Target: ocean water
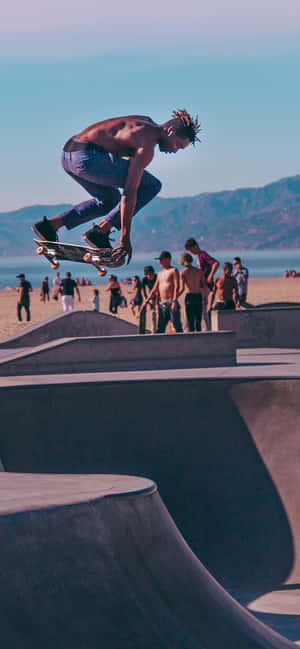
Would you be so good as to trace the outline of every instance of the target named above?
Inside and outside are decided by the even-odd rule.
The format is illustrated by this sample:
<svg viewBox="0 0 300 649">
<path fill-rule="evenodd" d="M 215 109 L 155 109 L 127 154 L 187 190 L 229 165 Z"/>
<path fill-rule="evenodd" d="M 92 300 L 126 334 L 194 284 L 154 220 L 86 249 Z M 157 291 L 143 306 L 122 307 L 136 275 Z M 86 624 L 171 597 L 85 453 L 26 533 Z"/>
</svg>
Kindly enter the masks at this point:
<svg viewBox="0 0 300 649">
<path fill-rule="evenodd" d="M 300 249 L 290 250 L 269 250 L 241 251 L 236 250 L 230 251 L 209 251 L 221 264 L 226 261 L 232 261 L 234 256 L 240 256 L 243 264 L 248 268 L 251 277 L 281 277 L 286 269 L 294 269 L 300 273 Z M 48 275 L 51 285 L 55 274 L 50 265 L 45 259 L 34 255 L 22 257 L 0 257 L 0 288 L 18 285 L 17 274 L 23 272 L 34 287 L 39 286 L 44 277 Z M 155 258 L 158 252 L 135 254 L 129 266 L 124 266 L 107 272 L 113 272 L 121 280 L 134 275 L 143 276 L 143 269 L 145 265 L 152 264 L 155 270 L 159 270 L 159 262 Z M 88 264 L 78 264 L 70 262 L 61 262 L 59 270 L 61 277 L 65 275 L 66 271 L 71 271 L 73 278 L 89 278 L 93 284 L 107 283 L 107 277 L 101 279 L 96 270 Z M 173 263 L 178 266 L 178 262 L 181 252 L 173 252 L 172 259 Z"/>
</svg>

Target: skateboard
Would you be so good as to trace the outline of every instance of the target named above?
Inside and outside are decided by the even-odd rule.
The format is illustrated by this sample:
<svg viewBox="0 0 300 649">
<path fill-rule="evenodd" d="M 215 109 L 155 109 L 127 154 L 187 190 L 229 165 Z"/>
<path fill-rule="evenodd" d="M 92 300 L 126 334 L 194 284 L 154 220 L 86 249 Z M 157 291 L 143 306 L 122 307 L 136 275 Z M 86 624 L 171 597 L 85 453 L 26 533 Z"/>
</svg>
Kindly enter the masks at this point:
<svg viewBox="0 0 300 649">
<path fill-rule="evenodd" d="M 83 245 L 71 244 L 49 241 L 45 241 L 38 239 L 33 239 L 37 247 L 36 251 L 38 255 L 44 256 L 50 263 L 52 268 L 55 269 L 59 268 L 59 261 L 71 261 L 83 263 L 88 263 L 96 267 L 100 276 L 105 276 L 107 272 L 104 266 L 111 268 L 114 268 L 123 265 L 125 262 L 125 257 L 116 261 L 113 257 L 111 248 L 103 248 L 99 249 Z"/>
<path fill-rule="evenodd" d="M 146 313 L 147 309 L 146 306 L 147 305 L 143 306 L 140 312 L 139 319 L 138 333 L 141 334 L 145 334 L 146 332 Z"/>
</svg>

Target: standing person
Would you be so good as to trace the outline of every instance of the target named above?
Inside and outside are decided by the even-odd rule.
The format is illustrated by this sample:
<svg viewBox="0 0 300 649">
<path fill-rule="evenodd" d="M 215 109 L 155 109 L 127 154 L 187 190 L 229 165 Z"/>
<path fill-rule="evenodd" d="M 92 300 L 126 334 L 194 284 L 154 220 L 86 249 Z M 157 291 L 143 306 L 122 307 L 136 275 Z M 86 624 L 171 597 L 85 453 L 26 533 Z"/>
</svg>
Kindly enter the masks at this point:
<svg viewBox="0 0 300 649">
<path fill-rule="evenodd" d="M 60 285 L 61 283 L 60 273 L 58 272 L 56 272 L 56 274 L 53 280 L 53 288 L 55 292 Z"/>
<path fill-rule="evenodd" d="M 180 294 L 182 294 L 186 289 L 185 304 L 186 315 L 189 332 L 201 331 L 202 308 L 207 309 L 208 289 L 204 275 L 200 269 L 192 266 L 193 257 L 188 253 L 183 253 L 180 258 L 179 263 L 185 267 L 183 271 L 180 272 L 180 281 L 181 279 Z"/>
<path fill-rule="evenodd" d="M 135 316 L 135 307 L 137 307 L 137 314 L 139 315 L 143 301 L 142 290 L 142 284 L 140 280 L 139 276 L 134 276 L 133 279 L 132 283 L 134 290 L 134 296 L 130 301 L 132 315 Z"/>
<path fill-rule="evenodd" d="M 145 301 L 153 288 L 156 282 L 157 276 L 154 270 L 153 266 L 149 265 L 144 267 L 144 277 L 142 281 L 142 290 Z M 157 301 L 155 296 L 149 303 L 149 307 L 151 312 L 152 328 L 153 335 L 156 331 L 157 325 L 157 320 L 156 305 Z"/>
<path fill-rule="evenodd" d="M 145 307 L 156 295 L 159 299 L 158 316 L 158 324 L 156 333 L 164 333 L 168 322 L 171 321 L 176 332 L 178 333 L 183 331 L 180 316 L 180 307 L 178 301 L 179 287 L 180 283 L 179 278 L 179 273 L 177 269 L 171 266 L 171 254 L 167 251 L 162 251 L 158 258 L 162 269 L 158 274 L 155 284 L 144 304 Z"/>
<path fill-rule="evenodd" d="M 112 227 L 122 231 L 119 246 L 115 251 L 115 258 L 120 259 L 126 255 L 128 264 L 132 255 L 132 249 L 130 237 L 132 217 L 144 206 L 157 195 L 161 188 L 161 182 L 145 169 L 153 159 L 156 146 L 164 153 L 175 153 L 198 140 L 197 134 L 201 130 L 198 117 L 194 118 L 183 108 L 172 113 L 172 118 L 162 124 L 156 124 L 150 117 L 137 115 L 111 118 L 91 125 L 69 139 L 63 147 L 62 162 L 64 170 L 90 194 L 93 198 L 77 205 L 49 220 L 45 217 L 31 227 L 40 239 L 53 241 L 57 240 L 57 231 L 64 226 L 69 230 L 98 217 L 104 219 L 85 233 L 84 238 L 89 245 L 99 248 L 111 248 L 109 233 Z M 123 188 L 122 197 L 118 188 Z"/>
<path fill-rule="evenodd" d="M 213 289 L 209 297 L 209 310 L 213 307 L 214 300 L 216 295 L 217 301 L 215 307 L 216 310 L 232 310 L 239 307 L 238 287 L 236 280 L 232 275 L 233 265 L 229 262 L 225 262 L 223 265 L 223 274 L 219 277 L 215 279 Z"/>
<path fill-rule="evenodd" d="M 115 275 L 110 275 L 108 279 L 109 279 L 109 285 L 105 288 L 105 292 L 110 292 L 111 294 L 109 308 L 110 313 L 115 314 L 117 314 L 119 305 L 120 305 L 121 294 L 121 290 L 120 285 Z"/>
<path fill-rule="evenodd" d="M 31 317 L 30 310 L 30 292 L 32 292 L 32 287 L 30 282 L 25 279 L 25 274 L 21 273 L 17 276 L 20 282 L 18 292 L 19 290 L 19 296 L 17 306 L 17 310 L 18 320 L 22 322 L 22 308 L 24 307 L 27 317 L 27 321 L 30 321 Z"/>
<path fill-rule="evenodd" d="M 47 298 L 48 302 L 50 299 L 49 288 L 48 277 L 46 276 L 42 282 L 41 285 L 40 289 L 40 293 L 41 301 L 45 302 Z"/>
<path fill-rule="evenodd" d="M 99 290 L 97 289 L 93 289 L 93 294 L 92 303 L 93 311 L 99 312 Z"/>
<path fill-rule="evenodd" d="M 52 283 L 54 292 L 53 299 L 57 301 L 58 299 L 58 293 L 60 293 L 60 291 L 57 292 L 57 290 L 60 286 L 61 282 L 60 273 L 58 272 L 56 272 L 56 274 L 54 278 Z"/>
<path fill-rule="evenodd" d="M 219 267 L 220 266 L 219 262 L 205 251 L 200 248 L 197 242 L 194 238 L 189 238 L 185 243 L 185 249 L 192 254 L 197 256 L 197 266 L 204 274 L 205 278 L 209 291 L 211 291 L 213 287 L 213 281 L 214 275 Z M 211 326 L 210 319 L 210 314 L 205 309 L 204 316 L 207 330 L 210 330 Z"/>
<path fill-rule="evenodd" d="M 245 305 L 247 301 L 247 296 L 248 282 L 249 272 L 246 267 L 242 266 L 242 262 L 240 257 L 235 257 L 233 260 L 234 269 L 233 270 L 232 275 L 236 280 L 238 288 L 238 292 L 239 302 L 241 306 Z"/>
<path fill-rule="evenodd" d="M 71 277 L 71 272 L 66 272 L 65 278 L 60 282 L 60 286 L 57 289 L 56 294 L 57 296 L 60 291 L 62 295 L 62 301 L 63 311 L 66 312 L 74 309 L 74 291 L 76 291 L 79 303 L 81 300 L 79 289 L 75 281 Z"/>
<path fill-rule="evenodd" d="M 197 242 L 194 238 L 188 238 L 185 243 L 185 249 L 193 255 L 197 255 L 197 266 L 204 274 L 207 285 L 209 290 L 212 290 L 213 286 L 213 282 L 214 276 L 220 264 L 216 259 L 211 256 L 205 251 L 200 248 Z"/>
</svg>

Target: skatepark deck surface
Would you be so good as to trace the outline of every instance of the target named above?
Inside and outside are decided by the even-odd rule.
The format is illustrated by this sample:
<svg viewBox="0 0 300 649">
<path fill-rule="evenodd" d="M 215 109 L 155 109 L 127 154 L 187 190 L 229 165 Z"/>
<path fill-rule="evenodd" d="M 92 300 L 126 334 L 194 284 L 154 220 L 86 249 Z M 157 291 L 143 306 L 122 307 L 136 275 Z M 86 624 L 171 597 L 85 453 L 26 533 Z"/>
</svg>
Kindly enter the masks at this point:
<svg viewBox="0 0 300 649">
<path fill-rule="evenodd" d="M 216 612 L 222 609 L 206 608 L 203 583 L 204 565 L 218 581 L 261 620 L 295 642 L 300 641 L 300 624 L 299 499 L 300 353 L 292 350 L 258 350 L 239 351 L 237 367 L 45 376 L 8 377 L 0 379 L 0 406 L 6 426 L 0 436 L 0 456 L 7 471 L 46 473 L 116 473 L 152 478 L 158 485 L 161 496 L 191 550 L 180 540 L 181 558 L 176 553 L 176 583 L 180 583 L 180 593 L 174 589 L 180 610 L 173 619 L 175 634 L 167 627 L 161 638 L 151 635 L 153 622 L 139 638 L 136 646 L 235 649 L 253 649 L 257 647 L 287 647 L 289 643 L 251 624 L 233 608 L 226 609 L 226 624 Z M 185 565 L 186 551 L 191 562 L 193 601 L 186 619 L 182 612 L 183 601 L 190 602 Z M 146 602 L 154 620 L 158 621 L 160 608 L 153 594 L 152 585 Z M 144 550 L 150 546 L 144 535 L 143 544 L 135 547 L 150 574 L 152 569 Z M 163 530 L 166 522 L 157 522 L 148 528 L 149 539 L 156 531 L 164 548 Z M 160 567 L 169 570 L 171 560 L 157 544 L 156 551 L 164 559 Z M 128 646 L 121 635 L 116 643 L 102 646 L 135 647 L 134 640 Z M 192 635 L 182 636 L 183 628 L 192 631 Z M 131 591 L 136 587 L 136 577 L 130 583 Z M 133 559 L 130 552 L 126 566 Z M 152 517 L 147 509 L 146 521 Z M 82 644 L 88 648 L 100 645 Z M 148 645 L 147 633 L 153 644 Z M 223 622 L 231 632 L 225 632 Z M 212 625 L 218 629 L 212 635 Z M 160 587 L 158 573 L 156 587 Z"/>
</svg>

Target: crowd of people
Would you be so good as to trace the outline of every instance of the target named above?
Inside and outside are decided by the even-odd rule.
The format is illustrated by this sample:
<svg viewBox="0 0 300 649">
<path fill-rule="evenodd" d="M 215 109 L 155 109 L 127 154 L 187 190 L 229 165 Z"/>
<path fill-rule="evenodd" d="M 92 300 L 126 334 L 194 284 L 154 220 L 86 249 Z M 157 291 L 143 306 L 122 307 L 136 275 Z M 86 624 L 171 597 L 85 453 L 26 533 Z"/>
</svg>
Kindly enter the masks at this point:
<svg viewBox="0 0 300 649">
<path fill-rule="evenodd" d="M 181 310 L 178 298 L 184 294 L 184 306 L 188 332 L 201 331 L 203 319 L 207 329 L 210 329 L 210 313 L 213 308 L 217 310 L 239 309 L 247 306 L 248 269 L 242 265 L 241 257 L 235 257 L 232 262 L 224 262 L 221 275 L 214 277 L 220 266 L 219 261 L 202 249 L 194 238 L 188 238 L 185 243 L 185 252 L 181 254 L 178 264 L 184 268 L 180 271 L 172 264 L 171 252 L 163 250 L 157 258 L 161 268 L 157 274 L 152 265 L 145 266 L 143 279 L 136 275 L 132 278 L 127 278 L 125 282 L 130 288 L 129 293 L 131 297 L 129 306 L 133 316 L 138 318 L 142 308 L 147 307 L 151 315 L 151 329 L 153 333 L 164 333 L 169 322 L 174 331 L 183 332 Z M 61 298 L 63 312 L 74 309 L 74 299 L 76 294 L 79 303 L 81 299 L 79 286 L 91 286 L 90 280 L 73 279 L 68 271 L 63 279 L 57 271 L 52 283 L 53 299 L 57 300 Z M 119 309 L 128 306 L 126 297 L 122 293 L 122 287 L 116 275 L 110 274 L 105 292 L 110 293 L 109 312 L 116 315 Z M 27 321 L 30 321 L 30 299 L 31 285 L 22 273 L 17 276 L 20 282 L 17 314 L 20 321 L 22 320 L 22 308 L 25 310 Z M 40 298 L 44 303 L 50 300 L 49 277 L 45 276 L 40 287 Z M 95 311 L 100 311 L 100 298 L 98 289 L 93 289 L 91 300 L 91 308 Z M 196 265 L 192 258 L 196 256 Z"/>
</svg>

